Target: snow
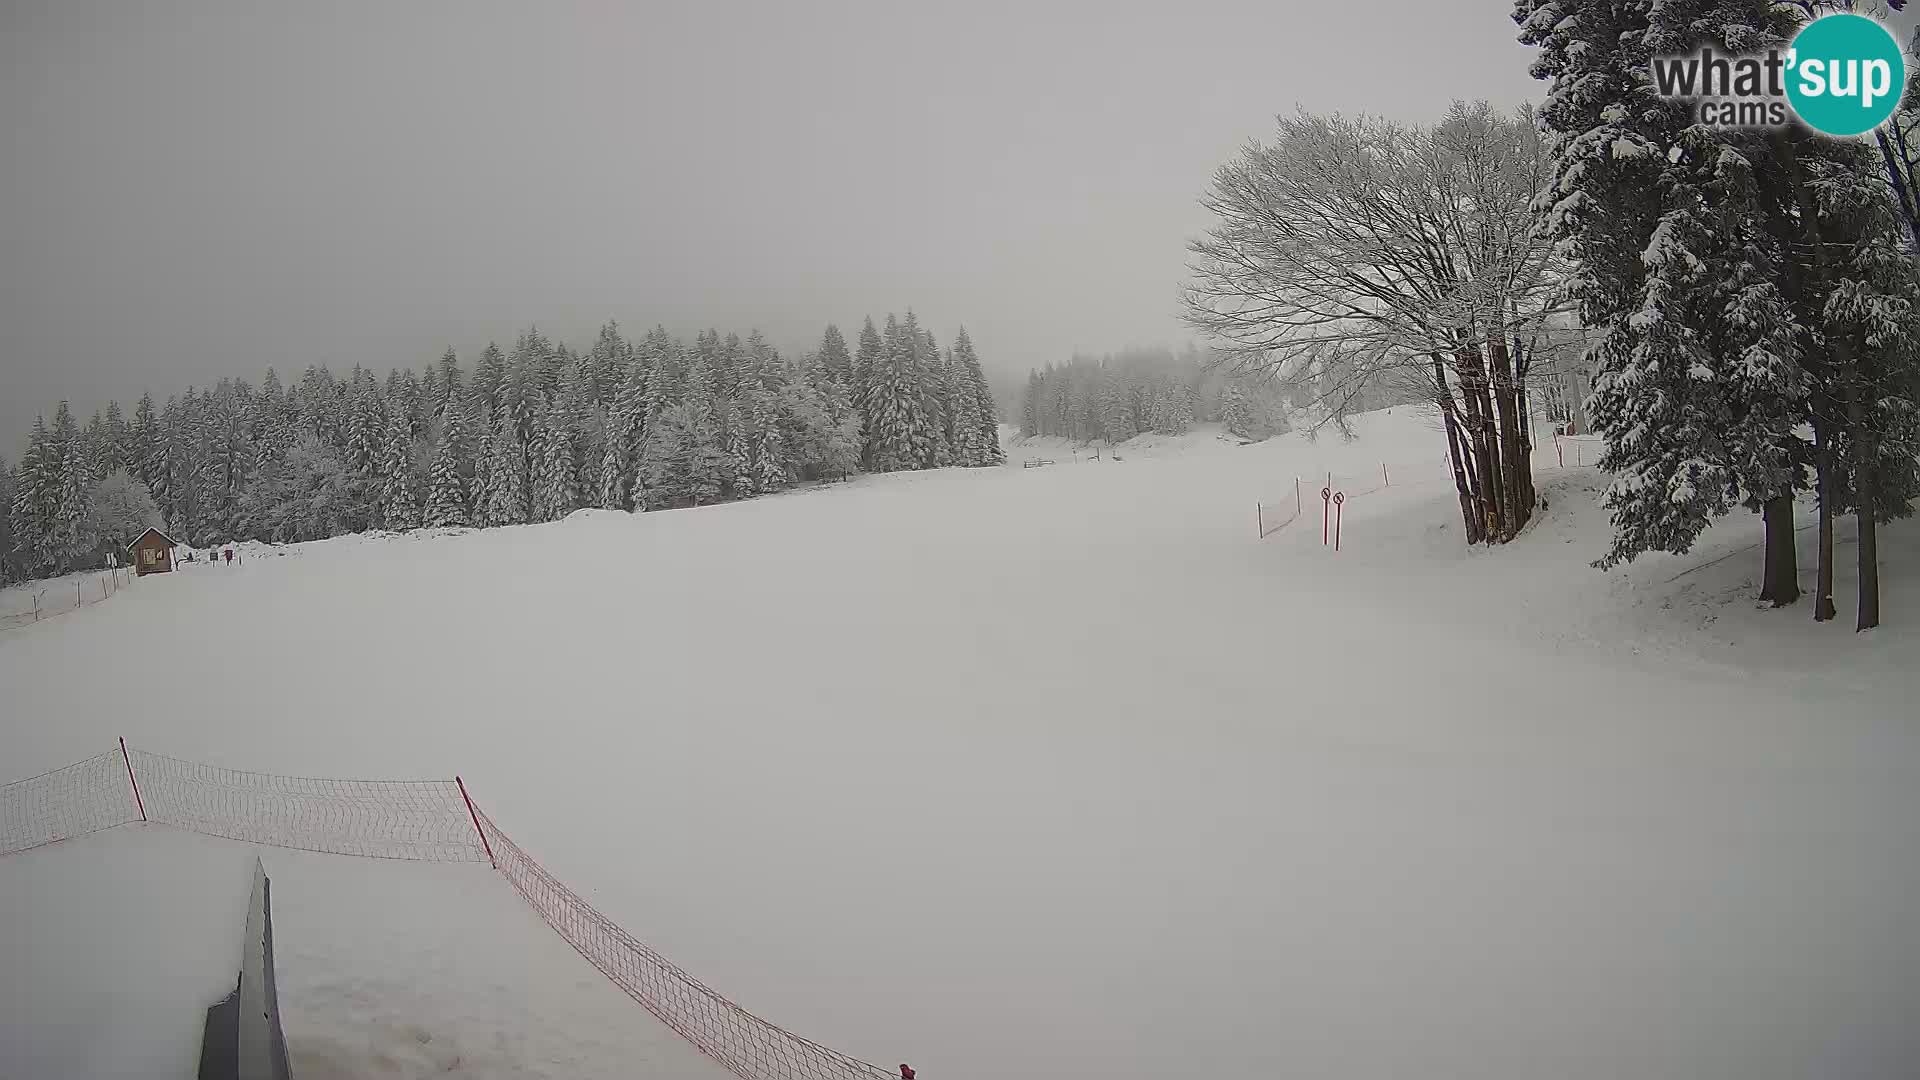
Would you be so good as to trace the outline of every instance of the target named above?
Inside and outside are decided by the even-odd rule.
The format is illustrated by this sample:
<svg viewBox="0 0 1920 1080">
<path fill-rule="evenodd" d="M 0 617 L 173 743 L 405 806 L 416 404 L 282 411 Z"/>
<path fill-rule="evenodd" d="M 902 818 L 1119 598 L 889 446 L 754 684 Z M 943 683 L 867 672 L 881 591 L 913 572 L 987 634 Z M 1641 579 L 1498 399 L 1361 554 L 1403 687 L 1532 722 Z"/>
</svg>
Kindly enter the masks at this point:
<svg viewBox="0 0 1920 1080">
<path fill-rule="evenodd" d="M 631 1075 L 723 1078 L 726 1073 L 658 1024 L 635 1021 L 637 1005 L 592 970 L 484 865 L 395 863 L 251 847 L 154 826 L 134 825 L 9 857 L 0 876 L 0 971 L 0 1076 L 118 1078 L 194 1075 L 205 1009 L 231 991 L 236 976 L 253 856 L 260 855 L 272 881 L 278 985 L 293 1074 L 301 1080 L 435 1077 L 576 1077 L 608 1074 L 607 1062 L 625 1062 Z"/>
<path fill-rule="evenodd" d="M 1883 527 L 1886 627 L 1850 633 L 1850 527 L 1841 531 L 1840 623 L 1754 607 L 1758 519 L 1727 518 L 1690 555 L 1649 557 L 1607 575 L 1587 565 L 1607 549 L 1600 474 L 1539 454 L 1544 513 L 1506 550 L 1464 549 L 1438 431 L 1413 409 L 1359 417 L 1357 442 L 1295 433 L 1245 447 L 1205 430 L 1090 461 L 1007 445 L 1007 467 L 880 476 L 717 507 L 428 536 L 349 537 L 286 548 L 289 556 L 147 578 L 111 603 L 0 635 L 5 776 L 23 776 L 106 749 L 113 740 L 223 765 L 323 776 L 464 776 L 476 799 L 521 845 L 629 930 L 749 1009 L 832 1048 L 936 1077 L 1332 1076 L 1893 1078 L 1920 1059 L 1920 797 L 1918 528 Z M 269 851 L 289 1040 L 359 1076 L 378 1055 L 434 1065 L 454 1051 L 475 1074 L 650 1075 L 633 1054 L 658 1054 L 657 1075 L 699 1075 L 700 1062 L 577 958 L 486 867 L 397 864 Z M 181 1050 L 179 989 L 202 1009 L 232 959 L 192 960 L 187 941 L 228 942 L 239 916 L 166 899 L 228 872 L 243 902 L 245 846 L 126 828 L 0 861 L 0 967 L 34 1014 L 0 1006 L 0 1075 L 93 1075 L 134 1036 Z M 1368 477 L 1384 462 L 1429 464 L 1346 504 L 1341 553 L 1321 547 L 1317 508 L 1262 542 L 1253 503 L 1292 498 L 1294 476 Z M 114 1009 L 118 1031 L 50 1021 Z"/>
</svg>

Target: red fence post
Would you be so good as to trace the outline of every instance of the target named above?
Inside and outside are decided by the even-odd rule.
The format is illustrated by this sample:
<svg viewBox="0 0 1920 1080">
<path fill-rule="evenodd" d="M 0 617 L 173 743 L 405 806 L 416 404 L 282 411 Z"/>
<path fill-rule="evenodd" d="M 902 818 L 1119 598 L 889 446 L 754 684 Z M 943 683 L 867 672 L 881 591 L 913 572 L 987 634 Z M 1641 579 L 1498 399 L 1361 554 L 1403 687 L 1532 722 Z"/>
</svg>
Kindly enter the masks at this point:
<svg viewBox="0 0 1920 1080">
<path fill-rule="evenodd" d="M 477 814 L 464 786 L 463 780 L 457 774 L 455 779 L 469 812 L 475 828 L 482 841 L 483 849 L 486 853 L 493 868 L 497 870 L 498 866 L 484 831 L 478 821 Z"/>
<path fill-rule="evenodd" d="M 147 816 L 144 810 L 144 806 L 131 765 L 124 738 L 120 736 L 119 741 L 131 786 L 136 799 L 136 805 L 139 811 L 142 822 L 147 822 Z"/>
</svg>

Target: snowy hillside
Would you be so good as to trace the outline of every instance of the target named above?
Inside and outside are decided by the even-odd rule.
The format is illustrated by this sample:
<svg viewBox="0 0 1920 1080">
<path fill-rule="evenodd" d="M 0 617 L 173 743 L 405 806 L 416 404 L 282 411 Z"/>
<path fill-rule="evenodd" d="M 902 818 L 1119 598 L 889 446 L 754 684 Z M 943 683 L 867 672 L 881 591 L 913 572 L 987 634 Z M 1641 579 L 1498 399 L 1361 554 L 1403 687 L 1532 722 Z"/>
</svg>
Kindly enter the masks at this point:
<svg viewBox="0 0 1920 1080">
<path fill-rule="evenodd" d="M 888 475 L 724 506 L 430 536 L 344 537 L 142 580 L 110 601 L 0 635 L 4 781 L 129 742 L 204 762 L 312 776 L 449 776 L 457 772 L 519 843 L 626 928 L 751 1010 L 835 1049 L 939 1077 L 1056 1077 L 1897 1078 L 1920 1056 L 1912 1005 L 1920 996 L 1920 849 L 1915 842 L 1920 528 L 1885 529 L 1887 626 L 1867 635 L 1752 605 L 1758 520 L 1727 519 L 1691 555 L 1650 558 L 1608 575 L 1587 567 L 1607 543 L 1595 472 L 1540 456 L 1545 512 L 1506 550 L 1465 549 L 1439 437 L 1416 411 L 1360 417 L 1356 442 L 1292 434 L 1244 447 L 1206 431 L 1085 461 L 1055 447 L 1007 445 L 1007 467 Z M 396 864 L 269 850 L 288 1040 L 317 1076 L 695 1076 L 707 1065 L 568 950 L 485 867 Z M 0 1004 L 0 1075 L 140 1075 L 113 1052 L 110 1017 L 185 1027 L 153 1060 L 191 1062 L 195 1015 L 227 980 L 245 847 L 130 827 L 0 860 L 0 969 L 36 973 Z M 1339 554 L 1321 545 L 1319 486 L 1347 491 Z"/>
</svg>

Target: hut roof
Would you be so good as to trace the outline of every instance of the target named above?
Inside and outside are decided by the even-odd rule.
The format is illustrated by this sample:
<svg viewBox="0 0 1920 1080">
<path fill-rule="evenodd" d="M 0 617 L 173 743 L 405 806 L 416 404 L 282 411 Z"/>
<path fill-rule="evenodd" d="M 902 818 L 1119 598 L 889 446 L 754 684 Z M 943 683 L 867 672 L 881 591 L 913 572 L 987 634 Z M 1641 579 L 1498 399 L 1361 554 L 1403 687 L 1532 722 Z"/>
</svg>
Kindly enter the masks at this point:
<svg viewBox="0 0 1920 1080">
<path fill-rule="evenodd" d="M 137 546 L 146 539 L 149 534 L 157 536 L 169 547 L 179 546 L 174 540 L 158 529 L 149 527 L 140 534 L 133 542 L 128 545 L 129 550 Z"/>
</svg>

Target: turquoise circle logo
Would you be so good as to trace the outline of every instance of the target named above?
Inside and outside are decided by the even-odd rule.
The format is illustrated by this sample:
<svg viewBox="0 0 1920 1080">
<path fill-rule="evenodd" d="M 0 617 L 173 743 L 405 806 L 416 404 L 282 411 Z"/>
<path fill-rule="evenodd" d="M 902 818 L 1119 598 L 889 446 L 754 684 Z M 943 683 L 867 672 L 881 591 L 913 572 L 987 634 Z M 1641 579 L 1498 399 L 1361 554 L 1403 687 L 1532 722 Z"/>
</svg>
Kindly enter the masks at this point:
<svg viewBox="0 0 1920 1080">
<path fill-rule="evenodd" d="M 1893 35 L 1877 21 L 1858 14 L 1831 14 L 1806 24 L 1794 38 L 1788 57 L 1787 97 L 1800 120 L 1821 133 L 1842 138 L 1864 134 L 1886 122 L 1899 105 L 1906 86 L 1907 73 L 1903 53 Z"/>
</svg>

